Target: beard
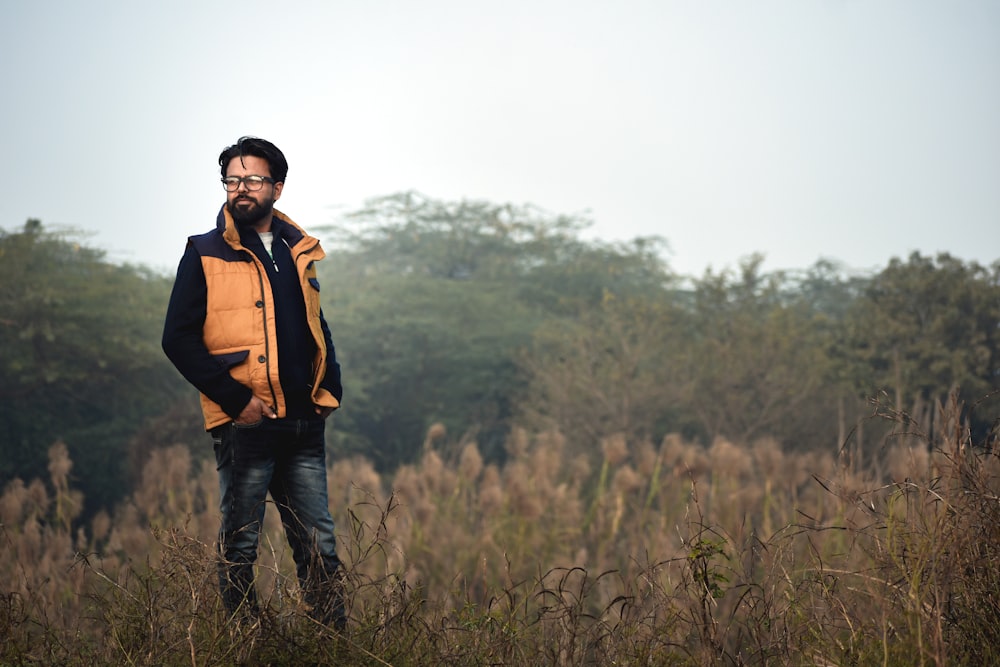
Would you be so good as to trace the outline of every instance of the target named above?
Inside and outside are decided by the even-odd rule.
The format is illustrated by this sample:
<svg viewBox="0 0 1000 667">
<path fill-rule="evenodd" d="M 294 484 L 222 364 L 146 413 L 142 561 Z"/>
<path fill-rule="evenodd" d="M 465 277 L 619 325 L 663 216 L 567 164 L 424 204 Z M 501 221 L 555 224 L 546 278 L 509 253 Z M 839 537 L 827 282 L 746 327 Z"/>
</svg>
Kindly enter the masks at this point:
<svg viewBox="0 0 1000 667">
<path fill-rule="evenodd" d="M 266 200 L 263 202 L 258 202 L 251 197 L 243 196 L 227 202 L 226 206 L 234 221 L 238 227 L 255 227 L 262 221 L 271 216 L 273 211 L 273 200 Z"/>
</svg>

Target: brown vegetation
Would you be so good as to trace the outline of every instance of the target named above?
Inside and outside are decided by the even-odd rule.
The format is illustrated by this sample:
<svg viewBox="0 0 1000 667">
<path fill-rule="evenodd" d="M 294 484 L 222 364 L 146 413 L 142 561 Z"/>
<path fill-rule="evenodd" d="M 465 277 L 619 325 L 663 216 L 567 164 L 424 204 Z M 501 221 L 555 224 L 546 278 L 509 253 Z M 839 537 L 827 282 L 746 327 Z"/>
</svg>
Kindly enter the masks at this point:
<svg viewBox="0 0 1000 667">
<path fill-rule="evenodd" d="M 787 452 L 769 439 L 740 444 L 718 439 L 707 448 L 670 435 L 658 443 L 607 437 L 598 460 L 571 456 L 561 434 L 513 432 L 504 465 L 485 464 L 474 441 L 450 442 L 439 427 L 432 430 L 420 460 L 385 480 L 364 458 L 336 461 L 329 471 L 330 492 L 350 586 L 350 629 L 343 635 L 315 625 L 302 610 L 291 560 L 274 512 L 269 512 L 258 572 L 267 611 L 255 626 L 227 626 L 215 591 L 214 536 L 217 529 L 217 484 L 212 464 L 194 465 L 186 445 L 153 451 L 144 469 L 143 482 L 113 516 L 100 512 L 86 527 L 74 524 L 83 500 L 72 488 L 72 464 L 63 443 L 50 448 L 50 481 L 14 481 L 0 499 L 0 664 L 95 665 L 363 664 L 367 665 L 604 664 L 694 665 L 793 664 L 961 665 L 995 663 L 1000 657 L 1000 463 L 993 451 L 973 451 L 953 403 L 936 433 L 920 433 L 906 415 L 876 405 L 876 415 L 897 425 L 884 447 L 863 466 L 843 453 Z"/>
</svg>

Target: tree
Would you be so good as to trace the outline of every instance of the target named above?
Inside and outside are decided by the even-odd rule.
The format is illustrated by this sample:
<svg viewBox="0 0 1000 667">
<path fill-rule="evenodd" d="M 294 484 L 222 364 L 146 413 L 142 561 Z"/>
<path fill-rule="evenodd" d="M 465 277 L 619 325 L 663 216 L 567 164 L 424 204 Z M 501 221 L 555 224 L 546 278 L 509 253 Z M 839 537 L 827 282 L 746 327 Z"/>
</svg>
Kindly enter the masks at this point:
<svg viewBox="0 0 1000 667">
<path fill-rule="evenodd" d="M 497 452 L 505 436 L 510 413 L 509 400 L 519 390 L 512 358 L 517 348 L 525 343 L 535 319 L 514 300 L 508 286 L 425 277 L 371 276 L 362 291 L 343 297 L 344 303 L 331 310 L 330 320 L 346 380 L 343 414 L 335 413 L 338 426 L 334 440 L 341 453 L 361 452 L 375 460 L 382 469 L 390 469 L 419 455 L 419 446 L 429 425 L 440 422 L 457 435 L 476 425 L 481 447 L 488 456 Z"/>
<path fill-rule="evenodd" d="M 534 208 L 476 202 L 441 202 L 412 192 L 373 200 L 332 231 L 338 240 L 319 270 L 331 273 L 323 281 L 333 289 L 326 307 L 346 375 L 345 406 L 333 439 L 340 452 L 363 451 L 375 457 L 383 469 L 413 459 L 430 423 L 442 422 L 457 436 L 472 428 L 486 458 L 498 459 L 514 413 L 514 404 L 522 402 L 527 385 L 517 361 L 520 350 L 528 345 L 533 331 L 543 322 L 559 314 L 575 318 L 583 304 L 598 304 L 606 291 L 624 295 L 659 289 L 665 278 L 651 241 L 638 240 L 631 246 L 587 244 L 574 237 L 586 221 L 547 214 Z"/>
<path fill-rule="evenodd" d="M 457 280 L 478 279 L 493 280 L 525 274 L 534 267 L 551 261 L 563 245 L 575 243 L 575 234 L 587 224 L 579 218 L 549 215 L 534 207 L 476 201 L 449 202 L 432 199 L 415 192 L 404 192 L 369 200 L 363 208 L 347 215 L 343 223 L 319 230 L 327 232 L 335 243 L 327 248 L 337 251 L 341 267 L 368 275 L 389 274 Z"/>
<path fill-rule="evenodd" d="M 848 314 L 849 334 L 856 361 L 868 369 L 868 374 L 858 377 L 858 391 L 871 396 L 878 391 L 886 391 L 898 409 L 909 411 L 930 429 L 937 404 L 946 403 L 949 392 L 958 389 L 965 404 L 974 404 L 1000 387 L 1000 261 L 987 268 L 973 262 L 967 264 L 943 252 L 933 258 L 914 253 L 904 262 L 896 257 L 876 276 Z M 983 404 L 979 422 L 993 422 L 998 404 L 996 400 Z"/>
<path fill-rule="evenodd" d="M 177 395 L 182 386 L 170 372 L 157 343 L 170 282 L 141 268 L 107 263 L 100 252 L 75 241 L 73 231 L 49 232 L 36 220 L 29 220 L 20 232 L 0 232 L 0 371 L 5 381 L 0 390 L 0 485 L 15 476 L 45 478 L 45 452 L 57 438 L 65 441 L 76 464 L 74 469 L 91 507 L 104 505 L 126 491 L 126 441 L 140 423 Z"/>
<path fill-rule="evenodd" d="M 552 318 L 536 329 L 531 350 L 520 357 L 528 389 L 518 400 L 518 411 L 526 423 L 541 428 L 555 428 L 565 435 L 571 453 L 594 451 L 602 438 L 620 433 L 633 442 L 649 438 L 658 439 L 669 430 L 686 430 L 678 415 L 678 388 L 676 384 L 675 351 L 678 342 L 677 309 L 665 298 L 655 300 L 636 297 L 619 297 L 607 291 L 599 304 L 582 308 L 577 318 Z"/>
<path fill-rule="evenodd" d="M 767 434 L 791 446 L 807 447 L 821 445 L 834 432 L 835 420 L 828 408 L 832 361 L 827 354 L 826 317 L 816 311 L 811 303 L 790 289 L 785 273 L 761 274 L 761 256 L 754 256 L 742 262 L 738 279 L 727 272 L 716 274 L 709 272 L 695 283 L 693 305 L 689 314 L 678 381 L 683 385 L 683 404 L 697 416 L 709 438 L 721 436 L 743 443 Z"/>
</svg>

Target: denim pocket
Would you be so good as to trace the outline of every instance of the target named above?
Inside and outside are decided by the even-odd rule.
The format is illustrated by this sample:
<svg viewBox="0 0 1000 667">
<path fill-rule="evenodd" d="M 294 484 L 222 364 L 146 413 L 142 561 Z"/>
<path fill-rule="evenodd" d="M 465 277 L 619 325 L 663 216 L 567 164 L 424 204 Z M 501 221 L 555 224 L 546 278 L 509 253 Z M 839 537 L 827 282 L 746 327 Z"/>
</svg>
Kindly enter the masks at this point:
<svg viewBox="0 0 1000 667">
<path fill-rule="evenodd" d="M 221 427 L 213 429 L 211 433 L 213 442 L 213 448 L 216 460 L 217 470 L 220 470 L 230 462 L 232 453 L 232 438 L 227 436 L 223 431 L 226 427 Z"/>
<path fill-rule="evenodd" d="M 256 422 L 244 424 L 233 421 L 232 423 L 234 428 L 239 429 L 251 429 L 258 428 L 264 421 L 263 417 Z"/>
</svg>

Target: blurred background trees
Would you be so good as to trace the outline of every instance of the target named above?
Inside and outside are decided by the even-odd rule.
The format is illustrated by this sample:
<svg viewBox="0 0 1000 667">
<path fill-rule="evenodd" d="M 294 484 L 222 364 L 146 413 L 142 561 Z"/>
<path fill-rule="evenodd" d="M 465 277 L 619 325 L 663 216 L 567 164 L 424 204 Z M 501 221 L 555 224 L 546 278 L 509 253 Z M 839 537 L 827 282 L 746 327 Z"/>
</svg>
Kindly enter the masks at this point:
<svg viewBox="0 0 1000 667">
<path fill-rule="evenodd" d="M 345 372 L 345 407 L 332 418 L 330 445 L 333 456 L 363 454 L 385 473 L 417 459 L 429 426 L 442 423 L 453 443 L 475 440 L 486 461 L 503 460 L 509 434 L 516 425 L 558 429 L 565 438 L 566 455 L 599 455 L 601 439 L 622 434 L 629 442 L 656 441 L 673 432 L 709 445 L 718 436 L 741 444 L 770 437 L 790 449 L 836 451 L 852 432 L 859 449 L 881 446 L 877 427 L 867 425 L 862 439 L 856 429 L 872 411 L 869 399 L 880 395 L 930 428 L 939 405 L 954 388 L 971 407 L 968 423 L 983 436 L 997 426 L 999 373 L 1000 261 L 987 268 L 948 256 L 896 258 L 874 275 L 856 275 L 827 260 L 797 272 L 762 272 L 762 257 L 750 256 L 737 268 L 695 277 L 675 275 L 663 259 L 664 240 L 649 237 L 619 244 L 582 239 L 587 220 L 547 213 L 532 207 L 435 200 L 413 192 L 372 200 L 335 227 L 310 229 L 323 238 L 329 257 L 320 265 L 324 307 Z M 75 463 L 73 482 L 95 508 L 107 506 L 129 491 L 152 449 L 186 443 L 198 459 L 211 453 L 201 428 L 196 396 L 161 354 L 158 339 L 173 277 L 110 262 L 71 231 L 52 231 L 31 219 L 20 229 L 0 234 L 0 487 L 15 477 L 45 478 L 46 450 L 61 438 Z"/>
<path fill-rule="evenodd" d="M 129 466 L 128 441 L 144 420 L 167 409 L 185 390 L 159 349 L 159 334 L 172 280 L 135 266 L 120 266 L 105 261 L 102 252 L 80 244 L 78 232 L 46 230 L 38 220 L 29 220 L 20 231 L 0 232 L 0 398 L 0 485 L 14 477 L 46 477 L 47 448 L 58 439 L 65 441 L 76 464 L 73 483 L 85 488 L 87 501 L 95 508 L 113 502 L 127 490 Z"/>
</svg>

